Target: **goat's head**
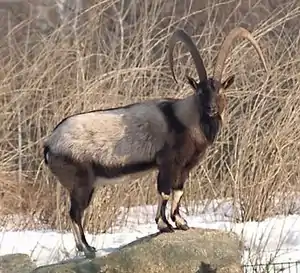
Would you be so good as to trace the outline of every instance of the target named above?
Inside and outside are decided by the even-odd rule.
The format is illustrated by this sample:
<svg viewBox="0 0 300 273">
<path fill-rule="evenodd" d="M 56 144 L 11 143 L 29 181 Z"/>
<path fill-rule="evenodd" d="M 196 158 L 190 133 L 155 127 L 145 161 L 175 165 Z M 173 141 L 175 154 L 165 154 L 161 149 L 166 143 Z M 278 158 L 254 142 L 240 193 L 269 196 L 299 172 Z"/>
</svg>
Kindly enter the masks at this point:
<svg viewBox="0 0 300 273">
<path fill-rule="evenodd" d="M 173 54 L 175 45 L 178 40 L 184 43 L 191 54 L 193 60 L 199 77 L 199 81 L 187 75 L 186 76 L 188 82 L 199 98 L 199 103 L 201 103 L 204 110 L 209 116 L 221 115 L 221 117 L 226 104 L 226 98 L 224 92 L 227 89 L 234 83 L 234 75 L 229 76 L 222 82 L 222 75 L 224 68 L 226 59 L 230 51 L 230 47 L 236 38 L 241 37 L 248 39 L 255 48 L 259 55 L 263 63 L 265 69 L 267 72 L 267 67 L 261 50 L 257 42 L 253 37 L 245 28 L 237 27 L 230 32 L 222 43 L 221 48 L 218 54 L 213 74 L 213 77 L 207 77 L 207 73 L 201 57 L 196 46 L 190 37 L 181 29 L 176 30 L 171 37 L 169 44 L 169 55 L 168 55 L 171 72 L 175 82 L 177 82 L 174 71 Z"/>
</svg>

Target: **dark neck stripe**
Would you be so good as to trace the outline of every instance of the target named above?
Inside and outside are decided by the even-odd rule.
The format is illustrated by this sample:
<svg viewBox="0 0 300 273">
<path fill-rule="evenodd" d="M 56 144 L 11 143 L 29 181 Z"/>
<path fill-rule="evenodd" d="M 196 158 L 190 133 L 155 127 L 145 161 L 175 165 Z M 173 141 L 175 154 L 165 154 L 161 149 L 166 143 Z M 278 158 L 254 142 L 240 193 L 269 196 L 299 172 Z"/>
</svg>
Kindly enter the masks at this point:
<svg viewBox="0 0 300 273">
<path fill-rule="evenodd" d="M 162 102 L 158 105 L 160 109 L 164 115 L 167 121 L 169 129 L 169 131 L 173 131 L 173 130 L 177 133 L 182 133 L 187 129 L 185 125 L 181 122 L 175 114 L 174 107 L 174 101 L 164 101 L 166 102 Z"/>
</svg>

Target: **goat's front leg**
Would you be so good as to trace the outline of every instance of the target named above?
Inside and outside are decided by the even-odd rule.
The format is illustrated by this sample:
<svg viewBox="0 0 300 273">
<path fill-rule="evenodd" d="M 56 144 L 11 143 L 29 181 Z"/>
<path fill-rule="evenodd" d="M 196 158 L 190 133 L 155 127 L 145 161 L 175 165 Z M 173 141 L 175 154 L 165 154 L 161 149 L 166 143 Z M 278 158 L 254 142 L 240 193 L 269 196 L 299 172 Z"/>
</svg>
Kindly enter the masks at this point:
<svg viewBox="0 0 300 273">
<path fill-rule="evenodd" d="M 171 219 L 175 224 L 178 229 L 183 230 L 188 230 L 189 228 L 186 220 L 180 215 L 180 210 L 179 212 L 180 207 L 180 203 L 183 195 L 183 190 L 184 184 L 186 180 L 188 177 L 188 172 L 187 170 L 183 170 L 178 180 L 173 181 L 172 189 L 172 193 L 171 214 Z"/>
<path fill-rule="evenodd" d="M 155 220 L 157 224 L 157 226 L 160 232 L 172 232 L 174 231 L 172 226 L 168 221 L 166 215 L 166 207 L 169 200 L 170 199 L 171 191 L 172 179 L 173 181 L 175 173 L 173 170 L 172 166 L 171 161 L 167 160 L 162 160 L 160 165 L 159 166 L 159 170 L 157 180 L 157 188 L 159 196 L 157 211 Z"/>
</svg>

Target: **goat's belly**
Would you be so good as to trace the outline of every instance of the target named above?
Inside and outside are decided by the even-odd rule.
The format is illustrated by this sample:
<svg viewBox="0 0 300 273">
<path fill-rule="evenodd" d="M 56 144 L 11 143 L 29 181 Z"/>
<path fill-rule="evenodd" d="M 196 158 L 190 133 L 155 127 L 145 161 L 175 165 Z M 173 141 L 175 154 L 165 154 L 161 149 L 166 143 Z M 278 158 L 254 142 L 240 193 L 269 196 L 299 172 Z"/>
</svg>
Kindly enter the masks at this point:
<svg viewBox="0 0 300 273">
<path fill-rule="evenodd" d="M 128 183 L 136 181 L 152 173 L 156 170 L 156 166 L 155 162 L 150 162 L 146 163 L 133 164 L 120 167 L 108 167 L 98 166 L 94 167 L 94 173 L 97 185 L 101 186 L 102 185 L 111 185 L 124 183 Z"/>
<path fill-rule="evenodd" d="M 131 174 L 123 175 L 119 177 L 108 178 L 102 177 L 96 177 L 96 186 L 112 185 L 129 183 L 132 182 L 136 182 L 141 179 L 147 176 L 148 175 L 153 173 L 153 171 L 151 169 L 150 171 L 146 171 L 134 174 Z"/>
</svg>

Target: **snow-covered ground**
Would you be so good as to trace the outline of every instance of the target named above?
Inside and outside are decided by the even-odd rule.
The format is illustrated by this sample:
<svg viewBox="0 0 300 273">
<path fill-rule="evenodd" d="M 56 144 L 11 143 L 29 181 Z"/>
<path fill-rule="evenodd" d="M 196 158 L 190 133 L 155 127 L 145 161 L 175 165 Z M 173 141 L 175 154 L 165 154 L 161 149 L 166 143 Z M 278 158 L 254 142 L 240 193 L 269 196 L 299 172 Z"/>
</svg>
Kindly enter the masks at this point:
<svg viewBox="0 0 300 273">
<path fill-rule="evenodd" d="M 270 261 L 275 262 L 291 262 L 300 261 L 300 215 L 279 216 L 260 222 L 233 223 L 232 218 L 232 210 L 230 204 L 225 202 L 220 205 L 217 201 L 197 211 L 201 211 L 185 217 L 191 227 L 196 227 L 229 230 L 233 231 L 240 235 L 245 242 L 244 259 L 243 264 L 266 263 Z M 59 233 L 51 230 L 23 231 L 11 231 L 7 230 L 0 233 L 0 255 L 11 253 L 27 253 L 35 260 L 38 265 L 43 265 L 59 261 L 73 257 L 76 255 L 73 236 L 71 233 Z M 120 212 L 120 219 L 118 225 L 114 227 L 112 231 L 108 233 L 96 235 L 91 235 L 86 233 L 88 242 L 97 248 L 97 256 L 108 254 L 123 245 L 144 236 L 157 232 L 156 226 L 154 222 L 156 206 L 144 206 L 142 207 L 135 207 L 126 212 L 126 226 L 122 225 L 124 221 L 125 210 Z"/>
</svg>

